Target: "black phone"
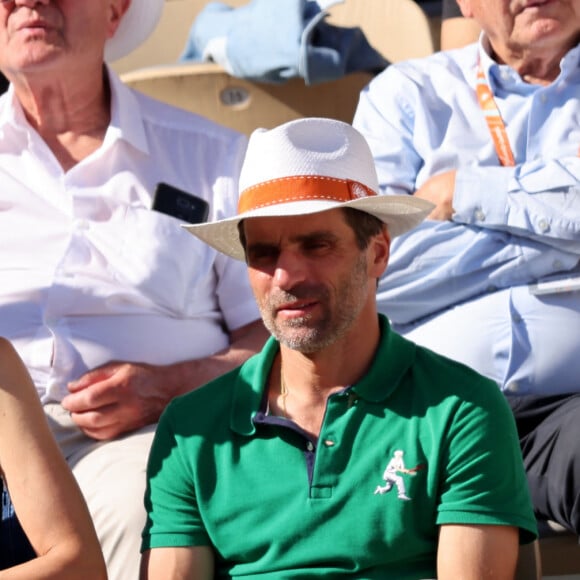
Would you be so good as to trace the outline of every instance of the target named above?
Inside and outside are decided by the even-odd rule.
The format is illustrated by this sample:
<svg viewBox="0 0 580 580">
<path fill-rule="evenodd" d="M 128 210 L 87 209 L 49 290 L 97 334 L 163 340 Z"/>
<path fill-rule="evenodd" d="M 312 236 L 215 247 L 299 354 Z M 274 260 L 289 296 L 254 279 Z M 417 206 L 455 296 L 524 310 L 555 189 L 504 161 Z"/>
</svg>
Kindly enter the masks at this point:
<svg viewBox="0 0 580 580">
<path fill-rule="evenodd" d="M 206 201 L 194 195 L 169 184 L 161 182 L 157 186 L 154 195 L 152 209 L 176 218 L 182 221 L 193 224 L 206 222 L 209 214 L 209 203 Z"/>
</svg>

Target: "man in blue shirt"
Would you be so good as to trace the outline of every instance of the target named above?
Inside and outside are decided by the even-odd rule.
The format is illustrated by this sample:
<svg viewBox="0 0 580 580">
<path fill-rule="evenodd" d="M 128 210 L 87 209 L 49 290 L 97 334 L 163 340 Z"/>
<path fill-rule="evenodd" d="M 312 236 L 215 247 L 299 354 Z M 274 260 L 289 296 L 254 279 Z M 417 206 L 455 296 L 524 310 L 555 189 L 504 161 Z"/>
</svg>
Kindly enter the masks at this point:
<svg viewBox="0 0 580 580">
<path fill-rule="evenodd" d="M 388 273 L 381 281 L 378 290 L 378 308 L 389 316 L 398 331 L 417 342 L 471 366 L 496 381 L 507 396 L 516 416 L 536 516 L 551 519 L 580 534 L 580 358 L 577 351 L 580 334 L 580 85 L 580 1 L 535 3 L 504 0 L 459 0 L 464 16 L 474 18 L 484 31 L 478 44 L 391 66 L 365 89 L 353 123 L 368 139 L 375 158 L 382 192 L 415 195 L 436 203 L 436 209 L 418 229 L 394 241 Z"/>
</svg>

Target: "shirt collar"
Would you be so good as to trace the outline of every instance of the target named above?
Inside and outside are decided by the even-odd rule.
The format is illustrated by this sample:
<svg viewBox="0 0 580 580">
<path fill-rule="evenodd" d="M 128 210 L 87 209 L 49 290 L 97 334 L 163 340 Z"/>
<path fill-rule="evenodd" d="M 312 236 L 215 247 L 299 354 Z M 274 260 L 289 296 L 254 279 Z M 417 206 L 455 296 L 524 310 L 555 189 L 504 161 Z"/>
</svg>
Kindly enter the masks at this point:
<svg viewBox="0 0 580 580">
<path fill-rule="evenodd" d="M 567 77 L 580 68 L 580 44 L 570 50 L 563 58 L 561 64 L 561 69 L 563 77 Z"/>
<path fill-rule="evenodd" d="M 415 345 L 392 330 L 385 316 L 379 314 L 379 320 L 381 336 L 376 354 L 369 370 L 360 381 L 351 387 L 361 399 L 376 403 L 385 400 L 395 391 L 415 360 Z M 279 343 L 271 337 L 260 353 L 243 364 L 235 380 L 233 405 L 231 409 L 230 426 L 234 432 L 249 436 L 255 434 L 254 416 L 259 412 L 265 389 L 273 362 L 279 351 Z"/>
<path fill-rule="evenodd" d="M 368 371 L 360 381 L 353 385 L 353 390 L 362 398 L 370 402 L 380 402 L 388 398 L 398 387 L 401 381 L 412 365 L 415 359 L 415 344 L 396 333 L 391 329 L 386 317 L 379 315 L 381 338 L 373 361 Z"/>
<path fill-rule="evenodd" d="M 4 128 L 4 127 L 9 126 L 17 130 L 26 131 L 30 126 L 26 119 L 22 108 L 19 102 L 16 98 L 13 86 L 14 85 L 10 84 L 7 90 L 2 96 L 0 102 L 2 105 L 0 108 L 0 127 Z"/>
<path fill-rule="evenodd" d="M 488 38 L 484 32 L 482 32 L 479 39 L 479 61 L 484 71 L 487 72 L 490 67 L 497 64 L 491 56 L 491 45 Z"/>
<path fill-rule="evenodd" d="M 111 120 L 105 138 L 103 145 L 105 146 L 121 138 L 137 149 L 147 154 L 149 150 L 142 111 L 140 104 L 136 95 L 133 90 L 126 86 L 121 80 L 118 75 L 107 66 L 107 70 L 111 94 Z"/>
<path fill-rule="evenodd" d="M 279 344 L 272 336 L 260 352 L 244 363 L 236 375 L 233 393 L 233 403 L 231 409 L 230 426 L 233 431 L 240 434 L 249 436 L 255 434 L 254 416 L 259 412 L 261 403 L 268 380 L 269 374 L 275 358 L 279 350 Z"/>
</svg>

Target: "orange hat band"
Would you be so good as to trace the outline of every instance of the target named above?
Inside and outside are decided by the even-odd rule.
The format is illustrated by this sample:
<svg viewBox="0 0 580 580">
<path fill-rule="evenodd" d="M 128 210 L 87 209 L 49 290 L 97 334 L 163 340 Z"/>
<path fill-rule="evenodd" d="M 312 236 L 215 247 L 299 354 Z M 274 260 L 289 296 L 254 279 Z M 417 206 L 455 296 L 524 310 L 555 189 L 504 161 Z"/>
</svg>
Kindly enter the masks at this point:
<svg viewBox="0 0 580 580">
<path fill-rule="evenodd" d="M 335 178 L 312 175 L 303 175 L 280 178 L 267 181 L 245 189 L 241 194 L 238 205 L 238 215 L 262 207 L 292 202 L 309 201 L 329 201 L 344 202 L 370 196 L 377 196 L 376 192 L 360 182 Z"/>
</svg>

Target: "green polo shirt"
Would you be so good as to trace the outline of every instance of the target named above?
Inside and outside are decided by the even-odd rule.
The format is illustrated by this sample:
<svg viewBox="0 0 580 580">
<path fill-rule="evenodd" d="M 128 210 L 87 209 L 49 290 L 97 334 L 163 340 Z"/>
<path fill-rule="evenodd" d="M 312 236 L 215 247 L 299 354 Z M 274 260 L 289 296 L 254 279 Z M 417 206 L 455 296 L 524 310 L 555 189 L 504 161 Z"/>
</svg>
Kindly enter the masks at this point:
<svg viewBox="0 0 580 580">
<path fill-rule="evenodd" d="M 381 317 L 381 340 L 369 372 L 359 383 L 329 398 L 319 440 L 314 442 L 289 421 L 264 414 L 264 389 L 279 346 L 272 338 L 260 353 L 235 370 L 170 403 L 159 423 L 149 462 L 146 501 L 148 517 L 141 548 L 212 545 L 216 560 L 216 578 L 317 578 L 398 579 L 436 577 L 437 526 L 447 524 L 483 524 L 519 526 L 523 542 L 535 538 L 536 526 L 527 487 L 514 421 L 505 399 L 495 384 L 466 367 L 413 344 L 391 330 L 386 319 Z"/>
</svg>

